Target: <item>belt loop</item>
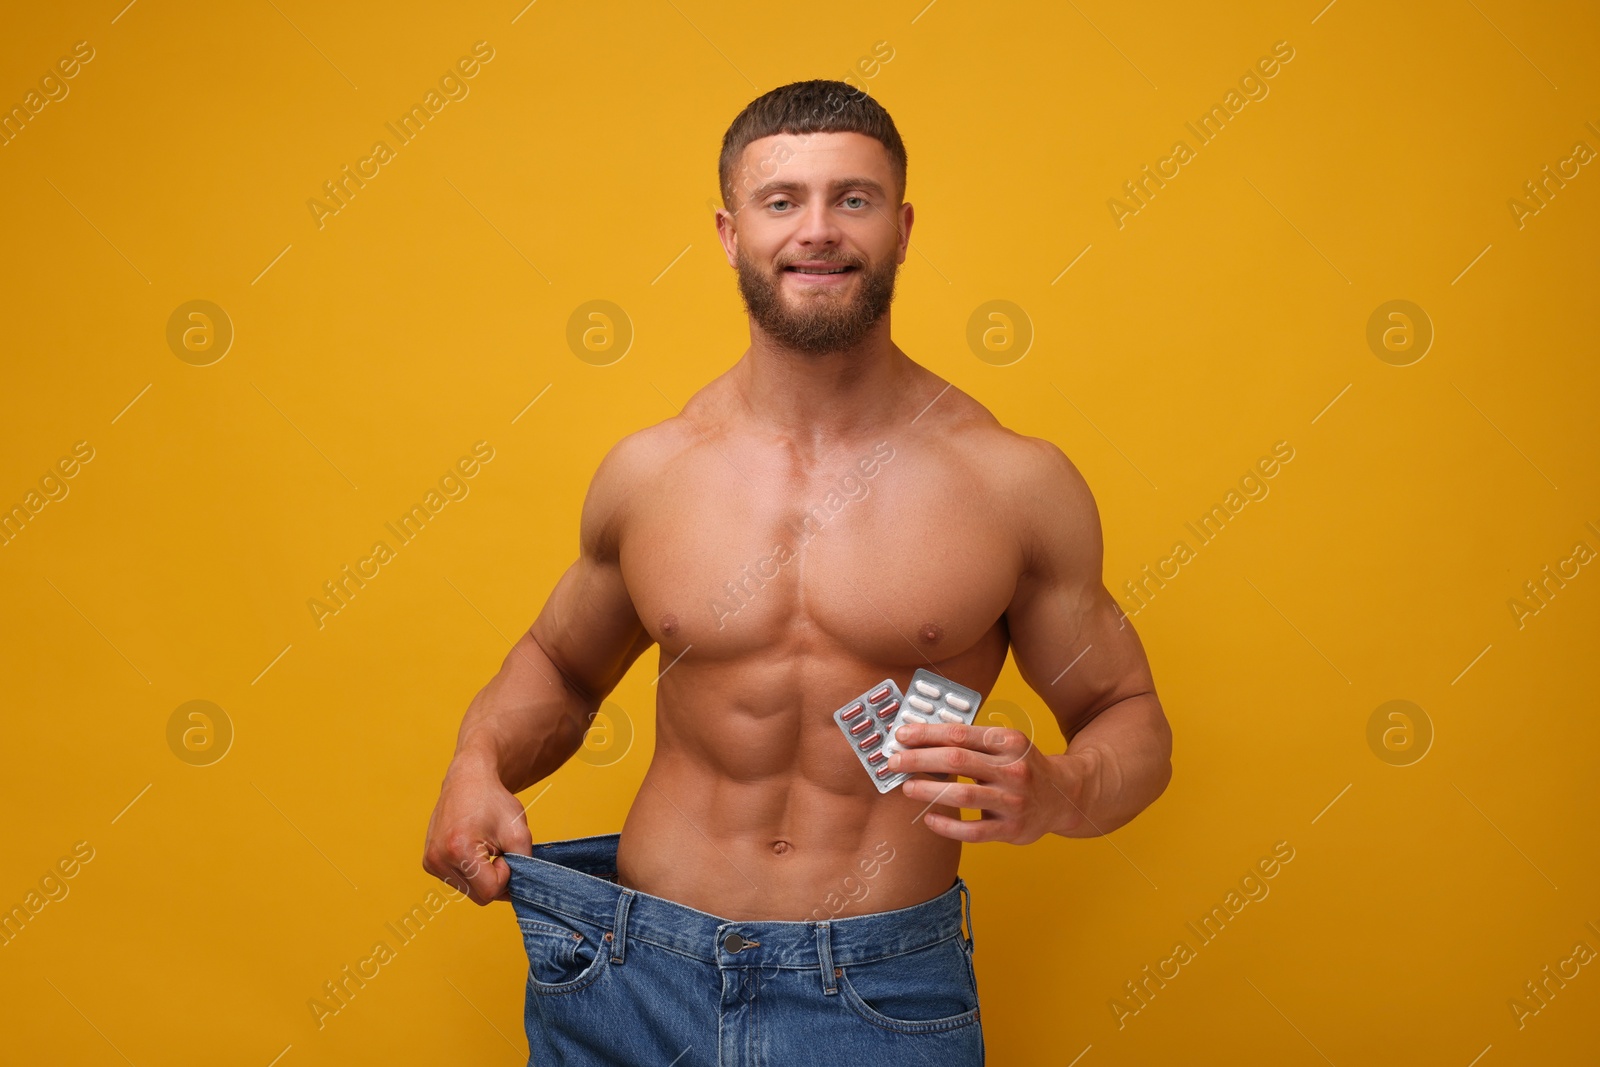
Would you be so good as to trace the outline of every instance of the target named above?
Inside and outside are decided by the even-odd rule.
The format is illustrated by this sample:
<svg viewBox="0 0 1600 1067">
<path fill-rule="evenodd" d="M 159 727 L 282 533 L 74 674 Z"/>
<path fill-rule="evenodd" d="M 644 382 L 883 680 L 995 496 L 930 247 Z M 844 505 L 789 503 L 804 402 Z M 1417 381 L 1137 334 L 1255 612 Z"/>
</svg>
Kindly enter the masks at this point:
<svg viewBox="0 0 1600 1067">
<path fill-rule="evenodd" d="M 613 962 L 620 965 L 624 962 L 625 952 L 627 919 L 635 891 L 625 888 L 619 895 L 617 909 L 612 932 L 613 949 L 611 958 Z"/>
<path fill-rule="evenodd" d="M 819 957 L 823 981 L 823 990 L 825 995 L 833 995 L 837 993 L 837 984 L 831 946 L 831 924 L 825 920 L 815 924 L 818 939 Z"/>
<path fill-rule="evenodd" d="M 971 916 L 970 897 L 970 890 L 964 881 L 958 877 L 957 884 L 960 894 L 965 918 L 966 934 L 966 941 L 969 953 L 975 952 L 974 934 Z"/>
</svg>

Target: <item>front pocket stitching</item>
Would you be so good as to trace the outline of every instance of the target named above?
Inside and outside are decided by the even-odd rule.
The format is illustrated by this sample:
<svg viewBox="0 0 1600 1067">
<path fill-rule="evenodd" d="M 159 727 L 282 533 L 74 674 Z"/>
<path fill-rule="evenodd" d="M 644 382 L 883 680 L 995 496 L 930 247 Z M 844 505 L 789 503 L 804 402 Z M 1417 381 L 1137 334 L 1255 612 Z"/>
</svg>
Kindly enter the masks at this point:
<svg viewBox="0 0 1600 1067">
<path fill-rule="evenodd" d="M 535 977 L 531 959 L 529 963 L 528 985 L 542 995 L 561 995 L 580 991 L 598 978 L 602 964 L 611 957 L 603 943 L 597 943 L 596 957 L 576 976 L 561 983 L 545 983 Z M 536 927 L 539 931 L 552 933 L 561 937 L 568 945 L 563 954 L 569 962 L 576 960 L 577 946 L 587 939 L 580 933 L 574 938 L 575 931 L 569 931 L 553 925 L 518 917 L 519 925 Z"/>
<path fill-rule="evenodd" d="M 915 1021 L 895 1019 L 877 1011 L 867 1004 L 849 981 L 849 967 L 842 967 L 841 972 L 840 989 L 845 995 L 845 1002 L 857 1015 L 873 1025 L 895 1032 L 910 1033 L 939 1032 L 957 1029 L 977 1021 L 979 1009 L 975 1008 L 960 1014 L 939 1019 Z"/>
<path fill-rule="evenodd" d="M 536 993 L 545 996 L 556 996 L 579 992 L 591 985 L 598 979 L 609 964 L 610 956 L 608 952 L 602 950 L 597 952 L 596 958 L 590 964 L 583 973 L 566 983 L 550 984 L 543 983 L 534 978 L 530 966 L 529 983 Z"/>
<path fill-rule="evenodd" d="M 523 918 L 519 916 L 517 920 L 520 926 L 525 929 L 532 928 L 537 931 L 551 934 L 569 941 L 573 940 L 573 933 L 582 933 L 574 931 L 551 924 L 536 920 Z"/>
</svg>

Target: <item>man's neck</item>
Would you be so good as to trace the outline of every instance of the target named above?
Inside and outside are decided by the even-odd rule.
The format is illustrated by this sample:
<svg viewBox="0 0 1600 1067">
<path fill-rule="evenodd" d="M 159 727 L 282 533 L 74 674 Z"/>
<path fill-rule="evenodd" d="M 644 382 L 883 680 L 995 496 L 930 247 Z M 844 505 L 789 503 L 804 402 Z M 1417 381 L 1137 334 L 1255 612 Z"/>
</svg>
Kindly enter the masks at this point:
<svg viewBox="0 0 1600 1067">
<path fill-rule="evenodd" d="M 746 410 L 760 426 L 792 438 L 796 443 L 824 445 L 860 436 L 885 423 L 910 379 L 911 361 L 890 339 L 887 315 L 862 341 L 851 349 L 819 354 L 800 352 L 777 343 L 752 323 L 751 345 L 733 369 L 734 384 Z"/>
</svg>

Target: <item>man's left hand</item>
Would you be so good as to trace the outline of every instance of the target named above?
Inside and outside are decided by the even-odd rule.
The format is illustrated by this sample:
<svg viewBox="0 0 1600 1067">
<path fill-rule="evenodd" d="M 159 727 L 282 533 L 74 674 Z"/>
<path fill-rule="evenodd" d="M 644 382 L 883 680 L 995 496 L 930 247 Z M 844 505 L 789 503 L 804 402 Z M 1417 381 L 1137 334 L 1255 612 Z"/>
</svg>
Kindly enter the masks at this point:
<svg viewBox="0 0 1600 1067">
<path fill-rule="evenodd" d="M 1097 772 L 1098 761 L 1088 751 L 1051 756 L 1040 752 L 1025 733 L 1013 728 L 942 723 L 900 725 L 894 736 L 905 748 L 890 757 L 890 768 L 898 772 L 958 775 L 974 780 L 970 783 L 912 778 L 899 787 L 908 798 L 982 811 L 980 820 L 966 820 L 928 811 L 922 820 L 935 833 L 964 842 L 1001 841 L 1022 845 L 1031 843 L 1047 833 L 1068 833 L 1083 823 L 1083 799 Z"/>
</svg>

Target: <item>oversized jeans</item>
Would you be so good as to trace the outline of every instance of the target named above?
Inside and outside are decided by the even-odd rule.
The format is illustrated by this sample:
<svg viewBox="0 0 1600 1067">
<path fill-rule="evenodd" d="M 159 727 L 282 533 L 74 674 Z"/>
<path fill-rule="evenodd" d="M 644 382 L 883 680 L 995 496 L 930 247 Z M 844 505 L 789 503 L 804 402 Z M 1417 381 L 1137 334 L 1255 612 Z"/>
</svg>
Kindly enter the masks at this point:
<svg viewBox="0 0 1600 1067">
<path fill-rule="evenodd" d="M 733 921 L 620 885 L 615 881 L 619 833 L 534 844 L 531 857 L 507 853 L 509 891 L 529 962 L 525 1015 L 531 1065 L 538 1067 L 758 1067 L 855 1067 L 859 1065 L 965 1067 L 985 1062 L 971 935 L 970 892 L 960 877 L 938 897 L 909 907 L 828 921 Z"/>
</svg>

